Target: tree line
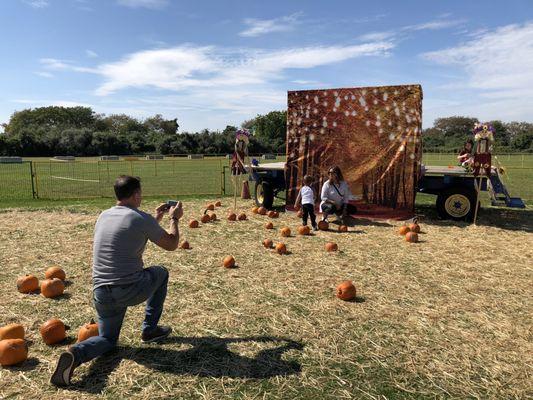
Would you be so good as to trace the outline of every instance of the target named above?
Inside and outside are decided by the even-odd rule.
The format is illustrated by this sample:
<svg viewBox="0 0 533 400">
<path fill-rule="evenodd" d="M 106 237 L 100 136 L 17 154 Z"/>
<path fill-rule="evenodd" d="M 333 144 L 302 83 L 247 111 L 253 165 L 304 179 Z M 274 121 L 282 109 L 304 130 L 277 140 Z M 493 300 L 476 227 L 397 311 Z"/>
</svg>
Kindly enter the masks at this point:
<svg viewBox="0 0 533 400">
<path fill-rule="evenodd" d="M 229 125 L 222 131 L 179 132 L 179 125 L 177 119 L 164 119 L 160 114 L 141 120 L 122 114 L 108 116 L 96 113 L 89 107 L 64 107 L 52 106 L 24 110 L 13 113 L 8 123 L 3 124 L 4 133 L 0 135 L 0 155 L 19 156 L 50 156 L 61 155 L 84 156 L 140 154 L 229 154 L 233 152 L 235 131 L 239 128 Z M 284 153 L 286 137 L 286 111 L 274 111 L 243 122 L 241 126 L 254 132 L 249 145 L 250 154 L 275 153 Z M 457 152 L 467 139 L 472 137 L 471 130 L 478 119 L 458 116 L 436 119 L 433 127 L 423 130 L 423 145 L 425 151 Z M 524 122 L 511 122 L 491 121 L 496 131 L 495 137 L 497 152 L 533 152 L 533 124 Z"/>
</svg>

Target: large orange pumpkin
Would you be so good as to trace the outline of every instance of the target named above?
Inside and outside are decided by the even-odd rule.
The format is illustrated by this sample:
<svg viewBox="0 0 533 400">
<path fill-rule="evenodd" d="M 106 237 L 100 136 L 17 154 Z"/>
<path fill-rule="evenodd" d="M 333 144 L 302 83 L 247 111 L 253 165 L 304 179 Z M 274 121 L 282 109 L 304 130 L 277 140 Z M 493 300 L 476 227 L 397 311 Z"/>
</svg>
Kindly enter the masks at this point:
<svg viewBox="0 0 533 400">
<path fill-rule="evenodd" d="M 268 229 L 273 229 L 274 227 L 272 222 L 268 222 L 265 224 L 265 228 Z"/>
<path fill-rule="evenodd" d="M 241 213 L 240 215 L 239 213 L 238 219 L 239 221 L 243 221 L 247 219 L 247 217 L 245 213 Z"/>
<path fill-rule="evenodd" d="M 53 298 L 62 295 L 65 289 L 65 285 L 63 281 L 57 278 L 47 279 L 41 282 L 41 295 L 48 298 Z"/>
<path fill-rule="evenodd" d="M 229 256 L 228 254 L 223 260 L 223 266 L 226 268 L 233 268 L 235 265 L 235 260 L 233 256 Z"/>
<path fill-rule="evenodd" d="M 406 235 L 409 231 L 410 233 L 410 228 L 407 226 L 404 225 L 400 227 L 398 232 L 399 232 L 400 235 Z"/>
<path fill-rule="evenodd" d="M 55 266 L 48 268 L 45 273 L 45 277 L 46 279 L 50 279 L 57 278 L 63 281 L 66 279 L 66 275 L 64 271 L 64 270 L 59 267 Z"/>
<path fill-rule="evenodd" d="M 309 235 L 311 231 L 309 227 L 310 226 L 299 226 L 298 229 L 298 233 L 301 235 Z"/>
<path fill-rule="evenodd" d="M 180 245 L 179 247 L 182 249 L 190 249 L 190 245 L 188 241 L 183 241 Z"/>
<path fill-rule="evenodd" d="M 323 231 L 327 231 L 329 229 L 329 225 L 327 221 L 322 220 L 318 222 L 318 228 Z"/>
<path fill-rule="evenodd" d="M 231 221 L 236 221 L 237 217 L 238 216 L 234 213 L 230 213 L 228 216 L 228 220 Z"/>
<path fill-rule="evenodd" d="M 215 213 L 212 213 L 210 216 L 210 220 L 212 221 L 216 221 L 217 219 L 217 217 Z"/>
<path fill-rule="evenodd" d="M 40 333 L 42 337 L 44 342 L 48 345 L 56 344 L 62 341 L 66 338 L 66 328 L 64 324 L 61 320 L 55 318 L 47 321 L 41 325 L 40 329 Z"/>
<path fill-rule="evenodd" d="M 278 254 L 282 255 L 287 253 L 287 249 L 285 244 L 283 243 L 277 243 L 275 249 Z"/>
<path fill-rule="evenodd" d="M 281 236 L 285 237 L 289 237 L 291 235 L 291 231 L 290 228 L 286 227 L 282 227 L 280 230 L 280 232 Z"/>
<path fill-rule="evenodd" d="M 266 248 L 272 248 L 273 246 L 273 241 L 270 239 L 265 239 L 263 242 L 263 246 Z"/>
<path fill-rule="evenodd" d="M 327 242 L 325 246 L 326 251 L 331 252 L 337 251 L 338 249 L 338 245 L 336 243 L 332 242 Z"/>
<path fill-rule="evenodd" d="M 222 205 L 221 201 L 216 201 L 215 204 L 216 207 L 221 207 Z"/>
<path fill-rule="evenodd" d="M 341 225 L 338 227 L 338 231 L 341 232 L 348 232 L 348 227 L 345 225 Z"/>
<path fill-rule="evenodd" d="M 13 339 L 24 339 L 25 334 L 24 329 L 24 327 L 20 324 L 12 323 L 0 328 L 0 340 Z"/>
<path fill-rule="evenodd" d="M 201 222 L 203 223 L 207 223 L 211 221 L 210 216 L 206 214 L 204 214 L 201 218 Z"/>
<path fill-rule="evenodd" d="M 0 341 L 0 365 L 5 366 L 10 366 L 15 365 L 21 363 L 27 359 L 28 351 L 28 347 L 26 342 L 22 339 L 8 339 Z"/>
<path fill-rule="evenodd" d="M 356 297 L 356 289 L 352 282 L 353 281 L 345 281 L 338 285 L 337 287 L 336 296 L 340 299 L 347 301 L 354 300 Z"/>
<path fill-rule="evenodd" d="M 29 293 L 37 291 L 39 288 L 39 283 L 38 278 L 33 275 L 29 274 L 28 274 L 17 279 L 17 290 L 22 293 Z"/>
<path fill-rule="evenodd" d="M 190 228 L 198 228 L 199 226 L 199 222 L 197 220 L 193 219 L 194 220 L 190 220 L 189 225 Z"/>
<path fill-rule="evenodd" d="M 215 205 L 211 203 L 207 205 L 206 208 L 207 210 L 212 211 L 215 209 Z"/>
<path fill-rule="evenodd" d="M 413 223 L 409 225 L 409 227 L 410 231 L 416 233 L 420 233 L 420 227 L 417 223 Z"/>
<path fill-rule="evenodd" d="M 77 338 L 77 342 L 81 342 L 91 337 L 95 336 L 99 336 L 98 324 L 94 322 L 94 320 L 90 319 L 92 320 L 88 323 L 84 325 L 79 329 Z"/>
<path fill-rule="evenodd" d="M 267 209 L 265 207 L 261 206 L 260 208 L 259 206 L 258 213 L 261 215 L 266 215 L 267 213 Z"/>
<path fill-rule="evenodd" d="M 413 243 L 417 243 L 418 241 L 418 234 L 414 232 L 408 232 L 405 236 L 405 240 L 408 242 Z"/>
<path fill-rule="evenodd" d="M 258 214 L 259 208 L 260 207 L 254 206 L 251 211 L 252 211 L 253 214 Z"/>
</svg>

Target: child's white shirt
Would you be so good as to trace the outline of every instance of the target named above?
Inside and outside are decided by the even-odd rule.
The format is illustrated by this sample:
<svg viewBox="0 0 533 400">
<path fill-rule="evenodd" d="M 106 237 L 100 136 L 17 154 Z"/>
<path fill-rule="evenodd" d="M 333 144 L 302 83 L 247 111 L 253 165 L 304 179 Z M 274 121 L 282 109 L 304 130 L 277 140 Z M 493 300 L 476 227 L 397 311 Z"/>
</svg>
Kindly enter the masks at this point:
<svg viewBox="0 0 533 400">
<path fill-rule="evenodd" d="M 301 199 L 301 203 L 302 205 L 307 204 L 313 204 L 313 206 L 315 202 L 315 198 L 314 193 L 312 188 L 308 186 L 303 186 L 300 190 Z"/>
</svg>

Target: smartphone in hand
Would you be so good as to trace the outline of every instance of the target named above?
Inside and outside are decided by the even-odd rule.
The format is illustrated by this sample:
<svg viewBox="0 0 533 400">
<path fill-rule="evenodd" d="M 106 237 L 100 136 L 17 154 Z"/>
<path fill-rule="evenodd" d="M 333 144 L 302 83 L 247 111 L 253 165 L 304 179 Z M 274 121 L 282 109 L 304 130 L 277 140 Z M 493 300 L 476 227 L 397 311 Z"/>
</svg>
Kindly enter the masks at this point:
<svg viewBox="0 0 533 400">
<path fill-rule="evenodd" d="M 172 200 L 168 200 L 166 201 L 166 205 L 165 209 L 167 209 L 167 210 L 177 205 L 178 201 Z"/>
</svg>

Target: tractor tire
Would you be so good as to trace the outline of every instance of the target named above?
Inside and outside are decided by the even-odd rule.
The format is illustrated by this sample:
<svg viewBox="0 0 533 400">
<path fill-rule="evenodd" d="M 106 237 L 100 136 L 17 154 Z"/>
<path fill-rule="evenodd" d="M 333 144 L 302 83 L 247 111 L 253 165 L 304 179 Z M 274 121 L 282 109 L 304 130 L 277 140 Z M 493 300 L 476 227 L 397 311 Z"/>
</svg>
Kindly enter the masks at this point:
<svg viewBox="0 0 533 400">
<path fill-rule="evenodd" d="M 449 219 L 457 221 L 472 221 L 475 213 L 476 192 L 474 190 L 462 187 L 453 187 L 455 188 L 450 188 L 443 191 L 438 195 L 436 202 L 436 206 L 439 217 L 443 219 Z"/>
<path fill-rule="evenodd" d="M 272 187 L 268 182 L 264 181 L 256 182 L 255 189 L 255 201 L 257 206 L 260 207 L 262 206 L 268 209 L 271 209 L 274 201 L 274 193 Z"/>
</svg>

